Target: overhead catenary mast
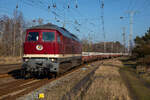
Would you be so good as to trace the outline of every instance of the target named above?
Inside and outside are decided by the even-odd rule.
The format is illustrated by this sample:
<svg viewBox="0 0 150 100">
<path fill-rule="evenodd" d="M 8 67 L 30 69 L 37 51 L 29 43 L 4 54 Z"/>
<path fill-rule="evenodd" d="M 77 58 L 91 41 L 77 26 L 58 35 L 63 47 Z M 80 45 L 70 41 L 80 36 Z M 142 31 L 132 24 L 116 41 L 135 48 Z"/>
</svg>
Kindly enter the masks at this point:
<svg viewBox="0 0 150 100">
<path fill-rule="evenodd" d="M 101 19 L 102 25 L 102 29 L 104 40 L 104 45 L 103 49 L 105 49 L 103 51 L 105 54 L 106 50 L 106 37 L 104 23 L 104 0 L 100 0 L 101 10 Z"/>
<path fill-rule="evenodd" d="M 122 29 L 122 34 L 123 38 L 122 39 L 123 45 L 124 47 L 122 49 L 122 53 L 125 53 L 126 51 L 126 32 L 125 31 L 126 29 L 123 25 L 121 29 Z M 122 16 L 119 18 L 122 20 L 125 18 Z"/>
<path fill-rule="evenodd" d="M 128 51 L 131 55 L 131 51 L 133 46 L 132 40 L 133 32 L 133 17 L 136 12 L 137 11 L 131 11 L 127 12 L 130 14 L 130 29 L 129 40 L 128 47 Z"/>
<path fill-rule="evenodd" d="M 123 45 L 124 45 L 123 49 L 123 53 L 126 53 L 126 38 L 125 27 L 123 27 L 123 34 L 122 32 L 123 40 Z"/>
<path fill-rule="evenodd" d="M 18 5 L 17 3 L 16 8 L 14 14 L 14 26 L 13 39 L 13 56 L 15 56 L 16 49 L 15 45 L 16 47 L 16 21 L 17 13 Z"/>
</svg>

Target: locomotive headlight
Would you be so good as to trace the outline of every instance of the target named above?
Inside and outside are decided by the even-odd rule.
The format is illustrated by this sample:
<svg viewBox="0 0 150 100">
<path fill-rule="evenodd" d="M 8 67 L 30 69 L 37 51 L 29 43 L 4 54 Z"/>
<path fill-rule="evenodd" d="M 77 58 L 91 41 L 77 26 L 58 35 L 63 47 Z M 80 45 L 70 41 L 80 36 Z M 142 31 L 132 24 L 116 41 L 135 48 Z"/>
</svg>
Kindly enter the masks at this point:
<svg viewBox="0 0 150 100">
<path fill-rule="evenodd" d="M 30 59 L 24 59 L 25 63 L 26 62 Z"/>
<path fill-rule="evenodd" d="M 42 45 L 38 45 L 37 44 L 36 49 L 40 51 L 43 50 L 43 46 Z"/>
<path fill-rule="evenodd" d="M 50 60 L 53 62 L 56 60 L 52 59 Z"/>
<path fill-rule="evenodd" d="M 55 61 L 57 60 L 52 58 L 51 61 L 53 62 L 57 62 Z"/>
</svg>

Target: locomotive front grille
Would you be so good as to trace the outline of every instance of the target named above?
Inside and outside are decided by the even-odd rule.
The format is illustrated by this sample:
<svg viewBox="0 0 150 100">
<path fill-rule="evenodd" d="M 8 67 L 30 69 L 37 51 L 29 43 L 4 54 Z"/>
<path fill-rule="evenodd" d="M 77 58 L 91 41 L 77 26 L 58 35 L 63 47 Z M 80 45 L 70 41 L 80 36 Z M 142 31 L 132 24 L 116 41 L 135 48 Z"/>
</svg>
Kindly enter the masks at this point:
<svg viewBox="0 0 150 100">
<path fill-rule="evenodd" d="M 25 61 L 23 65 L 24 65 L 23 68 L 24 69 L 28 70 L 26 71 L 35 72 L 40 71 L 41 72 L 45 70 L 49 70 L 50 72 L 57 71 L 58 67 L 58 63 L 52 61 L 52 59 L 45 59 L 36 58 L 32 59 L 28 59 L 28 61 Z"/>
</svg>

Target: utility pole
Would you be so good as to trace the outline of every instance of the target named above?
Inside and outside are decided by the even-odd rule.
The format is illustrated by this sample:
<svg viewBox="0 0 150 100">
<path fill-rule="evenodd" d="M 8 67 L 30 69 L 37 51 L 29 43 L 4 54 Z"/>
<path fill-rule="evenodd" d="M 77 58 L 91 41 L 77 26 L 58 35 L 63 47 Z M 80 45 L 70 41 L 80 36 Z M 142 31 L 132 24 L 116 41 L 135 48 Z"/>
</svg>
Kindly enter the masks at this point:
<svg viewBox="0 0 150 100">
<path fill-rule="evenodd" d="M 21 36 L 20 41 L 20 58 L 22 55 L 22 43 L 23 43 L 22 39 L 23 31 L 21 26 L 20 29 L 20 36 L 21 34 L 20 38 Z"/>
<path fill-rule="evenodd" d="M 66 18 L 65 9 L 64 12 L 64 17 L 63 28 L 65 28 L 66 24 Z"/>
<path fill-rule="evenodd" d="M 14 38 L 13 43 L 14 41 L 13 46 L 13 56 L 15 56 L 16 49 L 15 51 L 16 47 L 15 48 L 16 44 L 16 19 L 18 6 L 17 4 L 16 7 L 14 14 L 14 33 L 13 40 Z"/>
<path fill-rule="evenodd" d="M 64 9 L 64 15 L 63 28 L 67 27 L 66 26 L 66 10 L 65 3 L 63 7 Z"/>
<path fill-rule="evenodd" d="M 133 30 L 133 17 L 135 13 L 136 15 L 136 11 L 129 11 L 128 13 L 130 16 L 130 30 L 129 39 L 128 48 L 129 46 L 128 51 L 130 54 L 131 56 L 131 51 L 133 46 L 132 42 Z"/>
<path fill-rule="evenodd" d="M 130 50 L 130 35 L 129 33 L 128 42 L 128 54 Z"/>
<path fill-rule="evenodd" d="M 100 0 L 101 8 L 101 16 L 102 24 L 102 28 L 104 40 L 104 54 L 106 51 L 106 38 L 104 25 L 104 0 Z"/>
<path fill-rule="evenodd" d="M 89 33 L 88 36 L 89 36 L 88 39 L 89 40 L 88 47 L 89 47 L 88 50 L 89 48 L 88 52 L 91 52 L 92 50 L 92 40 L 91 33 Z"/>
<path fill-rule="evenodd" d="M 15 25 L 16 25 L 16 14 L 15 14 L 15 16 L 14 15 L 15 19 L 14 19 L 15 21 L 14 21 L 14 35 L 13 35 L 13 56 L 15 56 L 15 34 L 16 34 L 16 28 Z M 16 12 L 15 12 L 16 13 Z"/>
<path fill-rule="evenodd" d="M 2 21 L 2 32 L 1 36 L 3 36 L 5 29 L 5 23 L 6 22 Z M 2 39 L 1 37 L 1 42 L 3 42 Z"/>
<path fill-rule="evenodd" d="M 111 53 L 115 52 L 114 51 L 114 47 L 113 49 L 114 45 L 114 41 L 112 41 L 111 48 Z"/>
<path fill-rule="evenodd" d="M 125 31 L 125 27 L 123 27 L 123 34 L 122 32 L 123 40 L 123 47 L 124 45 L 123 49 L 123 53 L 127 52 L 126 51 L 126 42 Z"/>
<path fill-rule="evenodd" d="M 122 52 L 125 53 L 126 51 L 126 40 L 125 33 L 126 35 L 125 31 L 125 27 L 123 26 L 122 25 L 122 30 L 123 34 L 122 32 L 123 40 L 123 46 L 125 47 L 122 48 Z M 125 18 L 122 16 L 119 18 L 122 20 Z"/>
</svg>

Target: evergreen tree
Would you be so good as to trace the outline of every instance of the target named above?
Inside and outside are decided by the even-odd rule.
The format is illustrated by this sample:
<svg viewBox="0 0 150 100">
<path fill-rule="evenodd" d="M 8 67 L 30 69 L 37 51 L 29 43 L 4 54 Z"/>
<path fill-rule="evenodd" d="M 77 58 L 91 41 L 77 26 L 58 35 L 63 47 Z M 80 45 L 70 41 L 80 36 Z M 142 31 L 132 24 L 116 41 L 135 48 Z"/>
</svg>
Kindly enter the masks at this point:
<svg viewBox="0 0 150 100">
<path fill-rule="evenodd" d="M 137 58 L 141 64 L 149 64 L 150 62 L 150 27 L 149 29 L 145 34 L 145 35 L 141 37 L 137 36 L 134 41 L 135 41 L 135 46 L 132 52 L 133 52 L 133 56 Z"/>
</svg>

